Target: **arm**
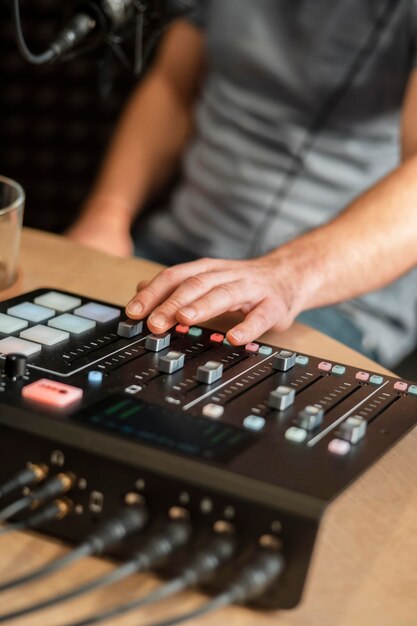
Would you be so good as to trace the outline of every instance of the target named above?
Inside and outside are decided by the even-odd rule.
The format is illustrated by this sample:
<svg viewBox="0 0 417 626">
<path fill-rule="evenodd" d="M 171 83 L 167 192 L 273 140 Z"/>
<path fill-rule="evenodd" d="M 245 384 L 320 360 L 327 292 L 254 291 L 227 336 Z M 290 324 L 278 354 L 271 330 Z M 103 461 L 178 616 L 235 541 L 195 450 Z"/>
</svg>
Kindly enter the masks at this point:
<svg viewBox="0 0 417 626">
<path fill-rule="evenodd" d="M 375 186 L 356 200 L 331 222 L 313 230 L 261 258 L 245 261 L 232 261 L 204 259 L 165 270 L 148 285 L 141 288 L 126 309 L 130 317 L 143 317 L 153 311 L 148 327 L 154 332 L 162 332 L 178 321 L 186 324 L 199 323 L 224 312 L 241 309 L 245 316 L 244 321 L 229 331 L 227 338 L 234 344 L 244 344 L 259 336 L 273 325 L 282 330 L 286 329 L 300 312 L 307 309 L 334 304 L 382 287 L 409 271 L 417 262 L 417 115 L 417 71 L 411 78 L 404 105 L 403 126 L 403 164 Z"/>
<path fill-rule="evenodd" d="M 154 66 L 144 81 L 139 84 L 129 102 L 118 127 L 97 181 L 81 216 L 69 232 L 69 236 L 82 243 L 110 251 L 115 251 L 123 254 L 123 243 L 129 242 L 129 228 L 136 214 L 151 192 L 168 180 L 174 171 L 185 143 L 192 129 L 192 107 L 201 77 L 204 53 L 202 33 L 186 21 L 178 21 L 169 30 L 162 44 Z M 113 250 L 120 242 L 120 250 Z"/>
</svg>

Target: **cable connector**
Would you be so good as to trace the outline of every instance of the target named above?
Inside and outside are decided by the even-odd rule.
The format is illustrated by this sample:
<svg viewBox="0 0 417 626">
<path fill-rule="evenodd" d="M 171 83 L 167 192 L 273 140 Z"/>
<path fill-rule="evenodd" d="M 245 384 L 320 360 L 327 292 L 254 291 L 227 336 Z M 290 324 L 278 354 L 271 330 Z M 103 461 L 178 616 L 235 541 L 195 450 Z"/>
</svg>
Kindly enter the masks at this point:
<svg viewBox="0 0 417 626">
<path fill-rule="evenodd" d="M 34 484 L 37 484 L 44 480 L 48 474 L 48 467 L 42 464 L 28 463 L 25 469 L 22 470 L 17 473 L 7 482 L 0 487 L 0 498 L 4 497 L 10 494 L 20 488 L 28 487 Z"/>
<path fill-rule="evenodd" d="M 95 533 L 89 535 L 83 543 L 83 545 L 89 545 L 92 554 L 99 555 L 103 553 L 108 547 L 117 545 L 130 536 L 144 527 L 148 519 L 148 514 L 146 508 L 141 505 L 136 507 L 128 507 L 124 509 L 116 516 L 104 522 Z"/>
<path fill-rule="evenodd" d="M 250 601 L 262 595 L 273 583 L 281 574 L 284 568 L 285 562 L 281 552 L 263 551 L 256 554 L 252 562 L 244 566 L 232 583 L 225 592 L 230 598 L 230 603 L 242 603 Z"/>
<path fill-rule="evenodd" d="M 68 553 L 25 575 L 0 583 L 0 592 L 4 591 L 30 583 L 50 575 L 76 562 L 85 557 L 102 554 L 106 550 L 116 545 L 136 532 L 141 531 L 148 519 L 148 512 L 144 506 L 124 508 L 116 515 L 102 524 L 95 533 L 90 535 L 77 547 Z"/>
<path fill-rule="evenodd" d="M 55 520 L 59 521 L 65 518 L 72 510 L 72 502 L 68 499 L 64 499 L 57 499 L 45 507 L 37 511 L 29 518 L 22 523 L 26 529 L 33 529 L 46 523 Z"/>
<path fill-rule="evenodd" d="M 181 576 L 186 586 L 193 586 L 209 578 L 211 574 L 218 570 L 224 564 L 233 557 L 236 549 L 236 543 L 234 539 L 231 535 L 224 535 L 215 537 L 192 558 L 187 566 L 181 571 Z"/>
<path fill-rule="evenodd" d="M 75 483 L 76 479 L 75 475 L 71 473 L 59 473 L 37 489 L 32 492 L 29 497 L 31 498 L 31 505 L 34 509 L 45 500 L 60 496 L 68 493 Z"/>
<path fill-rule="evenodd" d="M 72 509 L 72 502 L 67 499 L 57 499 L 45 507 L 38 510 L 25 520 L 11 524 L 0 529 L 0 536 L 2 537 L 13 532 L 23 530 L 33 530 L 46 523 L 54 520 L 59 521 L 65 518 Z"/>
</svg>

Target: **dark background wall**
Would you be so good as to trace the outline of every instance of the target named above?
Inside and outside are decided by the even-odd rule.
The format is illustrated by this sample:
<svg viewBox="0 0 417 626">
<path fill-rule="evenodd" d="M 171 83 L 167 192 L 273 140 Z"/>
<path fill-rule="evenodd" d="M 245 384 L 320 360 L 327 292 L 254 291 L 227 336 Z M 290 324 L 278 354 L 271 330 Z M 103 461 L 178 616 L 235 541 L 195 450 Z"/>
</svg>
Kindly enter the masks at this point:
<svg viewBox="0 0 417 626">
<path fill-rule="evenodd" d="M 132 73 L 126 71 L 107 47 L 108 58 L 104 61 L 103 50 L 96 51 L 65 63 L 39 67 L 30 65 L 22 59 L 16 47 L 11 17 L 11 1 L 0 2 L 0 173 L 18 180 L 26 190 L 27 196 L 25 215 L 25 225 L 60 232 L 70 224 L 89 189 L 118 115 L 135 81 Z M 25 37 L 33 52 L 41 52 L 53 38 L 68 16 L 72 14 L 73 2 L 54 0 L 29 0 L 22 3 L 21 10 Z M 114 73 L 115 82 L 110 96 L 105 100 L 99 95 L 103 61 L 106 74 Z"/>
</svg>

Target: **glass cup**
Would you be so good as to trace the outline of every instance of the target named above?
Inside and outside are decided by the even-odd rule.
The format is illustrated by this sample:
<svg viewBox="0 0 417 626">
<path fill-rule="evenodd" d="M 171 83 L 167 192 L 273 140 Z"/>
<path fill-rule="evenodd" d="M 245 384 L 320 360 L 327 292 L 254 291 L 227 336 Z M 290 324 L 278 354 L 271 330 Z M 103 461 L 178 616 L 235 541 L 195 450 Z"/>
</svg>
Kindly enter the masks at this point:
<svg viewBox="0 0 417 626">
<path fill-rule="evenodd" d="M 16 278 L 20 243 L 20 239 L 25 198 L 25 193 L 22 187 L 14 181 L 6 177 L 0 176 L 0 291 L 10 286 Z"/>
</svg>

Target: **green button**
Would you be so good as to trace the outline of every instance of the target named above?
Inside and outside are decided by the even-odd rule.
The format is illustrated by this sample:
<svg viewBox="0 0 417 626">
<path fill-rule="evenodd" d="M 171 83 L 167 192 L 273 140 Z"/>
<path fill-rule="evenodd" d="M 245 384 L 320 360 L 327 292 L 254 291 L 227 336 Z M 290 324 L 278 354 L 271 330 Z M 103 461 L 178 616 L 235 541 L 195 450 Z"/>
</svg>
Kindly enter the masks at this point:
<svg viewBox="0 0 417 626">
<path fill-rule="evenodd" d="M 296 358 L 296 364 L 300 365 L 305 366 L 307 365 L 309 361 L 309 357 L 302 355 L 298 355 Z"/>
<path fill-rule="evenodd" d="M 334 365 L 331 371 L 334 374 L 340 376 L 345 374 L 346 370 L 346 369 L 344 366 L 340 365 Z"/>
<path fill-rule="evenodd" d="M 410 385 L 408 391 L 409 394 L 413 395 L 417 395 L 417 385 Z"/>
<path fill-rule="evenodd" d="M 226 345 L 231 346 L 230 342 L 225 338 L 223 341 L 223 344 Z"/>
<path fill-rule="evenodd" d="M 261 346 L 258 352 L 260 355 L 267 356 L 271 355 L 273 351 L 273 348 L 269 346 Z"/>
<path fill-rule="evenodd" d="M 202 329 L 197 327 L 191 327 L 189 330 L 188 335 L 196 337 L 198 337 L 202 335 Z"/>
<path fill-rule="evenodd" d="M 373 375 L 370 377 L 370 381 L 369 381 L 371 384 L 378 385 L 382 384 L 384 380 L 382 376 L 378 375 Z"/>
</svg>

